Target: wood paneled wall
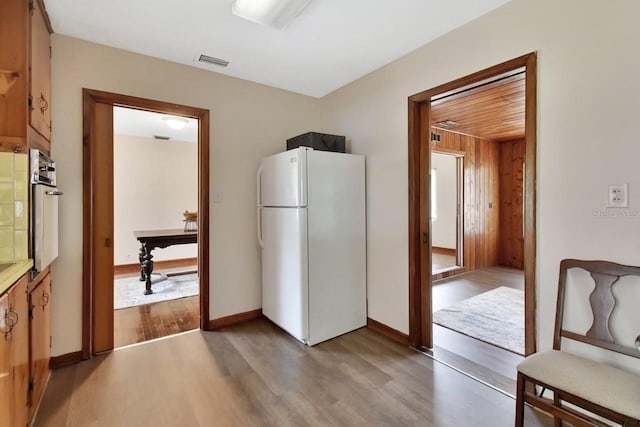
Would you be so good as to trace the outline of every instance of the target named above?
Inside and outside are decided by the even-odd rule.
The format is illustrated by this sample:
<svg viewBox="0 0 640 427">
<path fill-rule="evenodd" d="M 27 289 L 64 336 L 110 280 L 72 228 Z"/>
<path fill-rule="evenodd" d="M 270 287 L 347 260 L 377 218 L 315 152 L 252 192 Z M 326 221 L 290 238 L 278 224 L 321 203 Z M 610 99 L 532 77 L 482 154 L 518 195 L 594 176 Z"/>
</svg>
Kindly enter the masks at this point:
<svg viewBox="0 0 640 427">
<path fill-rule="evenodd" d="M 464 272 L 498 264 L 499 260 L 500 189 L 499 185 L 500 177 L 499 168 L 500 158 L 499 143 L 483 139 L 439 129 L 432 128 L 432 132 L 438 133 L 441 137 L 440 141 L 431 147 L 438 149 L 446 149 L 464 152 L 463 198 L 464 255 L 463 253 Z"/>
<path fill-rule="evenodd" d="M 500 195 L 500 227 L 499 264 L 520 269 L 524 269 L 524 228 L 523 224 L 524 152 L 525 143 L 524 138 L 500 143 L 500 177 L 499 181 Z"/>
</svg>

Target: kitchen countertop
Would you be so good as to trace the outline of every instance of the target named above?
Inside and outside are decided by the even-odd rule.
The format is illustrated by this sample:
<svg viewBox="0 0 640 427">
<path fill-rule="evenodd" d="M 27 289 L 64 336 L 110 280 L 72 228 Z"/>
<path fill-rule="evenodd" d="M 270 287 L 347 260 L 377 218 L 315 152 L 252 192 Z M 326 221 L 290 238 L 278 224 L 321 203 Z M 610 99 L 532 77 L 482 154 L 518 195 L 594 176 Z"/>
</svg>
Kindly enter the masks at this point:
<svg viewBox="0 0 640 427">
<path fill-rule="evenodd" d="M 5 264 L 0 265 L 0 294 L 4 293 L 4 292 L 27 272 L 29 271 L 33 264 L 32 259 L 27 259 Z"/>
</svg>

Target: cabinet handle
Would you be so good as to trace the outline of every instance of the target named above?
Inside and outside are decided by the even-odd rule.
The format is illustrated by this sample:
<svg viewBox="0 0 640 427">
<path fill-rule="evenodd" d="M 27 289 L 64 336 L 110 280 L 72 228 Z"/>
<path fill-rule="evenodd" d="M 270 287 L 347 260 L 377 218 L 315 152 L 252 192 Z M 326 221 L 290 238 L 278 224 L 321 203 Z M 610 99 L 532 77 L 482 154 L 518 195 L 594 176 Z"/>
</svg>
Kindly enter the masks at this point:
<svg viewBox="0 0 640 427">
<path fill-rule="evenodd" d="M 12 310 L 10 311 L 5 311 L 4 322 L 8 328 L 3 331 L 4 335 L 5 341 L 8 341 L 12 334 L 14 328 L 18 321 L 18 313 Z M 15 314 L 15 319 L 14 317 Z"/>
<path fill-rule="evenodd" d="M 12 322 L 11 327 L 12 329 L 17 325 L 19 320 L 19 316 L 18 313 L 11 308 L 7 316 Z"/>
<path fill-rule="evenodd" d="M 42 93 L 41 94 L 39 100 L 39 107 L 42 114 L 49 108 L 49 104 L 48 103 L 44 97 Z"/>
<path fill-rule="evenodd" d="M 50 299 L 50 295 L 48 292 L 44 291 L 42 295 L 42 307 L 44 307 L 49 304 Z"/>
</svg>

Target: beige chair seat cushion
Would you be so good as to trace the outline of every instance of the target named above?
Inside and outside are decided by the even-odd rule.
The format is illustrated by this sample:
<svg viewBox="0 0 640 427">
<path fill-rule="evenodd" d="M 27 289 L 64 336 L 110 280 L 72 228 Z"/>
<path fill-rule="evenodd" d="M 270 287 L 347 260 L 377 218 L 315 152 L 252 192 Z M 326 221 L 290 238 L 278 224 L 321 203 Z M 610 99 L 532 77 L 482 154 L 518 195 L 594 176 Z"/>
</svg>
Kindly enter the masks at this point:
<svg viewBox="0 0 640 427">
<path fill-rule="evenodd" d="M 599 405 L 635 419 L 640 419 L 640 376 L 614 367 L 587 359 L 568 353 L 556 350 L 552 350 L 531 355 L 521 362 L 517 368 L 519 372 L 531 378 Z"/>
</svg>

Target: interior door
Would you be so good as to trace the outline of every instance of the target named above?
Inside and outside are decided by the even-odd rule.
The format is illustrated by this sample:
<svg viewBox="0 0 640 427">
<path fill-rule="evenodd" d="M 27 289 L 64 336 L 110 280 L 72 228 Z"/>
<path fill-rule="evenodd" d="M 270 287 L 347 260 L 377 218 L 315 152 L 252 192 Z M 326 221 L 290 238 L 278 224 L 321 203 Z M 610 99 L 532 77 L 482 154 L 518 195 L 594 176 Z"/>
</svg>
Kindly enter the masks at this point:
<svg viewBox="0 0 640 427">
<path fill-rule="evenodd" d="M 261 208 L 262 219 L 262 286 L 263 314 L 292 335 L 301 340 L 308 339 L 308 290 L 307 235 L 307 210 L 303 208 Z"/>
<path fill-rule="evenodd" d="M 306 157 L 307 149 L 302 148 L 300 149 L 286 151 L 263 159 L 258 174 L 258 206 L 264 206 L 302 207 L 307 205 L 306 186 Z"/>
<path fill-rule="evenodd" d="M 432 274 L 442 273 L 453 270 L 457 267 L 463 267 L 463 249 L 464 245 L 463 222 L 463 165 L 464 153 L 452 150 L 439 148 L 431 151 L 430 211 L 432 248 Z M 437 249 L 444 250 L 446 255 L 448 251 L 453 250 L 456 254 L 452 257 L 442 257 L 442 251 L 436 253 Z"/>
<path fill-rule="evenodd" d="M 94 289 L 92 297 L 92 304 L 94 308 L 92 327 L 93 343 L 93 354 L 99 353 L 113 349 L 114 344 L 113 331 L 114 320 L 113 297 L 113 270 L 114 260 L 113 245 L 114 213 L 113 190 L 113 105 L 96 101 L 92 112 L 93 124 L 90 133 L 92 148 L 89 159 L 85 159 L 85 163 L 89 161 L 95 174 L 93 181 L 94 189 L 89 200 L 84 201 L 93 204 L 94 217 L 84 219 L 93 222 L 93 233 L 91 237 L 91 249 L 94 261 L 91 272 Z"/>
</svg>

